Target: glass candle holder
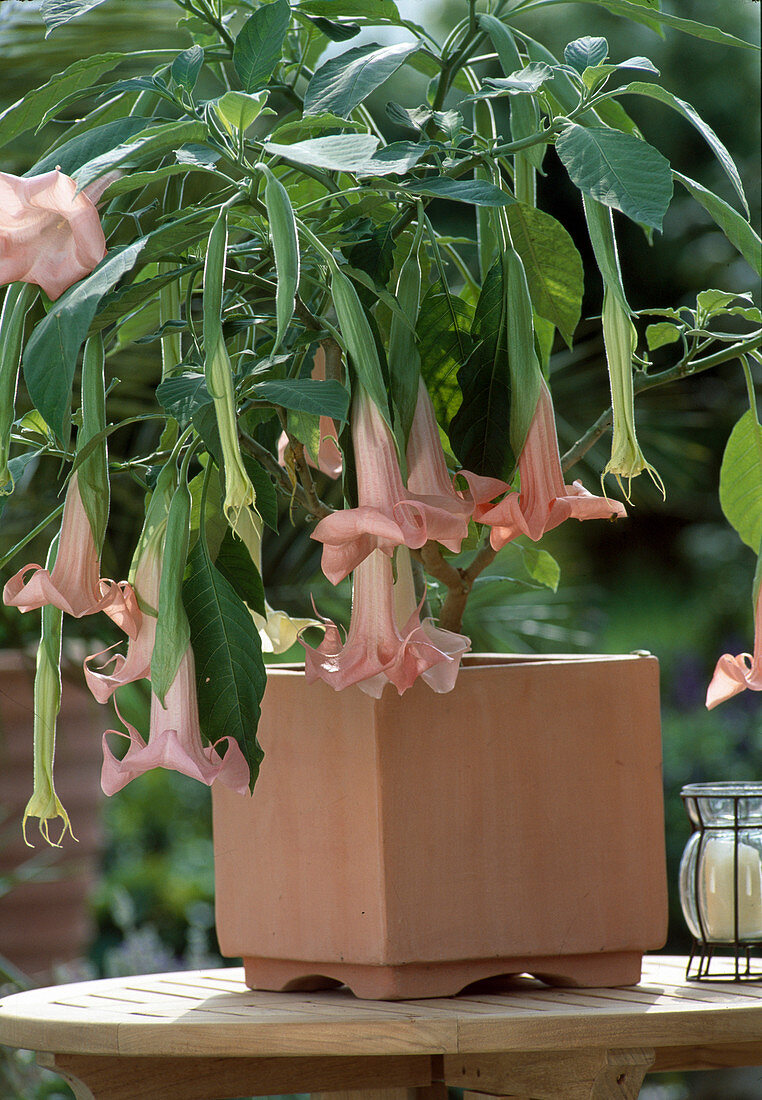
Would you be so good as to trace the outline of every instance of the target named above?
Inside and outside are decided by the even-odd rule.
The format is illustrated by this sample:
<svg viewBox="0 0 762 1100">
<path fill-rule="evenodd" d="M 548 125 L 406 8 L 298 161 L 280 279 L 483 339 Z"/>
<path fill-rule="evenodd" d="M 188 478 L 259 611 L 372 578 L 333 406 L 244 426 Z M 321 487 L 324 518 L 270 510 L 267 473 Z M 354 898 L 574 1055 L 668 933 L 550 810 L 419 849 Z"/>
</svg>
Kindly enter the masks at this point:
<svg viewBox="0 0 762 1100">
<path fill-rule="evenodd" d="M 717 782 L 684 786 L 681 793 L 693 830 L 683 855 L 680 868 L 680 897 L 684 917 L 694 939 L 694 947 L 688 965 L 686 977 L 692 980 L 758 980 L 762 977 L 761 960 L 752 958 L 751 951 L 762 946 L 762 782 Z"/>
</svg>

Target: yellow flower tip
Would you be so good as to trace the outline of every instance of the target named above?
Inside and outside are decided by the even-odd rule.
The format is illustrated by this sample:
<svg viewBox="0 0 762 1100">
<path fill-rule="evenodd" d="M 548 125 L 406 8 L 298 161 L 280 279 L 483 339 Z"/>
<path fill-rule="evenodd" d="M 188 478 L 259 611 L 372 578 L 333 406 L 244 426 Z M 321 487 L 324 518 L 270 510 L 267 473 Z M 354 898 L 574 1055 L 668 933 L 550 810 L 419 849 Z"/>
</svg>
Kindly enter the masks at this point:
<svg viewBox="0 0 762 1100">
<path fill-rule="evenodd" d="M 34 847 L 27 837 L 26 827 L 28 817 L 38 817 L 38 827 L 41 835 L 48 845 L 52 847 L 61 847 L 67 831 L 74 841 L 78 843 L 78 838 L 74 835 L 68 813 L 53 790 L 47 795 L 42 796 L 35 791 L 27 804 L 22 821 L 22 833 L 25 844 L 30 847 Z M 62 821 L 61 831 L 57 839 L 51 838 L 50 829 L 50 823 L 60 817 Z"/>
</svg>

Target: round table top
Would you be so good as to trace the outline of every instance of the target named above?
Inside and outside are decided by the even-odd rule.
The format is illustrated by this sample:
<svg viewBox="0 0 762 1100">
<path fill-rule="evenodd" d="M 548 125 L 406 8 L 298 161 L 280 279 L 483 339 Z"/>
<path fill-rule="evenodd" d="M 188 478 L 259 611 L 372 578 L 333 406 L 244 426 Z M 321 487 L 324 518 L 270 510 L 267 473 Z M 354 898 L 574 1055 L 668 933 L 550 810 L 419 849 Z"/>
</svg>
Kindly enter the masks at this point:
<svg viewBox="0 0 762 1100">
<path fill-rule="evenodd" d="M 453 998 L 390 1002 L 360 1000 L 345 990 L 276 993 L 251 991 L 244 984 L 242 969 L 229 968 L 99 980 L 16 993 L 0 1001 L 0 1043 L 40 1051 L 98 1054 L 236 1057 L 334 1055 L 460 1054 L 491 1051 L 569 1049 L 591 1046 L 662 1046 L 725 1042 L 758 1042 L 762 1033 L 762 983 L 685 982 L 686 958 L 646 957 L 639 985 L 609 989 L 552 989 L 531 978 L 517 978 L 499 992 L 472 989 Z"/>
</svg>

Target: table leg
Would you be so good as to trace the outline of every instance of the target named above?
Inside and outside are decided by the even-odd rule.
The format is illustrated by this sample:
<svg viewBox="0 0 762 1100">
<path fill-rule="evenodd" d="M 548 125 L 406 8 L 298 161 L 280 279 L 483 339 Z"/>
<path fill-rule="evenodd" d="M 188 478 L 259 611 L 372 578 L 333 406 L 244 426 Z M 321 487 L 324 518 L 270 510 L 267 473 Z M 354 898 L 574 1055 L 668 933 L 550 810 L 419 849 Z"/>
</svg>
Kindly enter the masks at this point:
<svg viewBox="0 0 762 1100">
<path fill-rule="evenodd" d="M 599 1050 L 450 1056 L 444 1057 L 444 1080 L 448 1086 L 465 1088 L 464 1100 L 486 1100 L 493 1097 L 503 1100 L 636 1100 L 644 1078 L 654 1060 L 654 1051 L 642 1049 L 622 1050 Z"/>
</svg>

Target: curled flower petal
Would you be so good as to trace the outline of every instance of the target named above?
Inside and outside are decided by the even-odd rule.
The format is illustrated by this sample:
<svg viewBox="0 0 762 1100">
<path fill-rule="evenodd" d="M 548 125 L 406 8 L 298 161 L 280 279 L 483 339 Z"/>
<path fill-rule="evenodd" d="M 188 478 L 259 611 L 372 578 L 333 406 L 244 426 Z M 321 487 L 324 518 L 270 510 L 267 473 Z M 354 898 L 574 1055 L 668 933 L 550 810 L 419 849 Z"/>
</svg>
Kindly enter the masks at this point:
<svg viewBox="0 0 762 1100">
<path fill-rule="evenodd" d="M 377 548 L 390 557 L 398 544 L 418 549 L 431 538 L 457 552 L 467 533 L 469 507 L 464 510 L 463 502 L 450 486 L 446 494 L 430 493 L 410 493 L 403 485 L 393 438 L 378 409 L 365 392 L 361 389 L 354 405 L 353 438 L 357 459 L 358 507 L 336 512 L 320 521 L 311 536 L 324 544 L 322 567 L 327 578 L 336 584 Z"/>
<path fill-rule="evenodd" d="M 475 514 L 477 520 L 492 527 L 490 543 L 497 550 L 520 535 L 525 535 L 534 541 L 569 518 L 580 520 L 623 517 L 626 513 L 622 503 L 591 495 L 578 480 L 572 486 L 564 483 L 557 438 L 552 400 L 547 386 L 543 380 L 538 402 L 519 461 L 521 488 L 519 492 L 511 490 L 497 505 L 476 507 Z"/>
<path fill-rule="evenodd" d="M 0 285 L 20 281 L 40 285 L 51 299 L 56 299 L 68 288 L 93 270 L 106 254 L 105 238 L 95 205 L 84 191 L 77 194 L 76 181 L 58 170 L 40 175 L 22 178 L 0 172 Z"/>
<path fill-rule="evenodd" d="M 324 639 L 315 650 L 305 643 L 305 670 L 307 683 L 322 679 L 337 691 L 355 683 L 366 694 L 378 699 L 388 681 L 393 683 L 400 695 L 412 685 L 417 677 L 449 657 L 433 644 L 420 626 L 401 633 L 395 621 L 391 561 L 376 549 L 359 565 L 354 574 L 352 615 L 346 641 L 342 644 L 338 628 L 328 619 Z"/>
<path fill-rule="evenodd" d="M 62 521 L 58 552 L 52 571 L 31 562 L 20 570 L 4 585 L 3 600 L 7 605 L 14 606 L 25 612 L 50 604 L 77 618 L 103 611 L 119 623 L 129 627 L 134 621 L 134 610 L 127 586 L 100 577 L 100 561 L 90 525 L 79 491 L 76 471 L 68 486 Z"/>
<path fill-rule="evenodd" d="M 762 584 L 758 588 L 755 607 L 754 654 L 744 653 L 737 656 L 725 654 L 718 660 L 712 679 L 707 690 L 706 703 L 707 708 L 711 709 L 746 689 L 762 692 Z"/>
<path fill-rule="evenodd" d="M 108 730 L 103 736 L 104 758 L 100 783 L 105 794 L 112 795 L 138 776 L 155 767 L 178 771 L 208 785 L 218 781 L 241 795 L 248 791 L 249 768 L 237 743 L 233 738 L 222 738 L 213 746 L 202 745 L 198 713 L 193 656 L 190 647 L 182 658 L 176 677 L 166 693 L 164 708 L 156 696 L 152 694 L 149 737 L 147 743 L 135 728 L 126 723 L 128 734 Z M 129 738 L 130 744 L 124 756 L 120 761 L 112 752 L 107 742 L 110 732 Z M 216 749 L 223 741 L 228 743 L 223 757 Z"/>
</svg>

